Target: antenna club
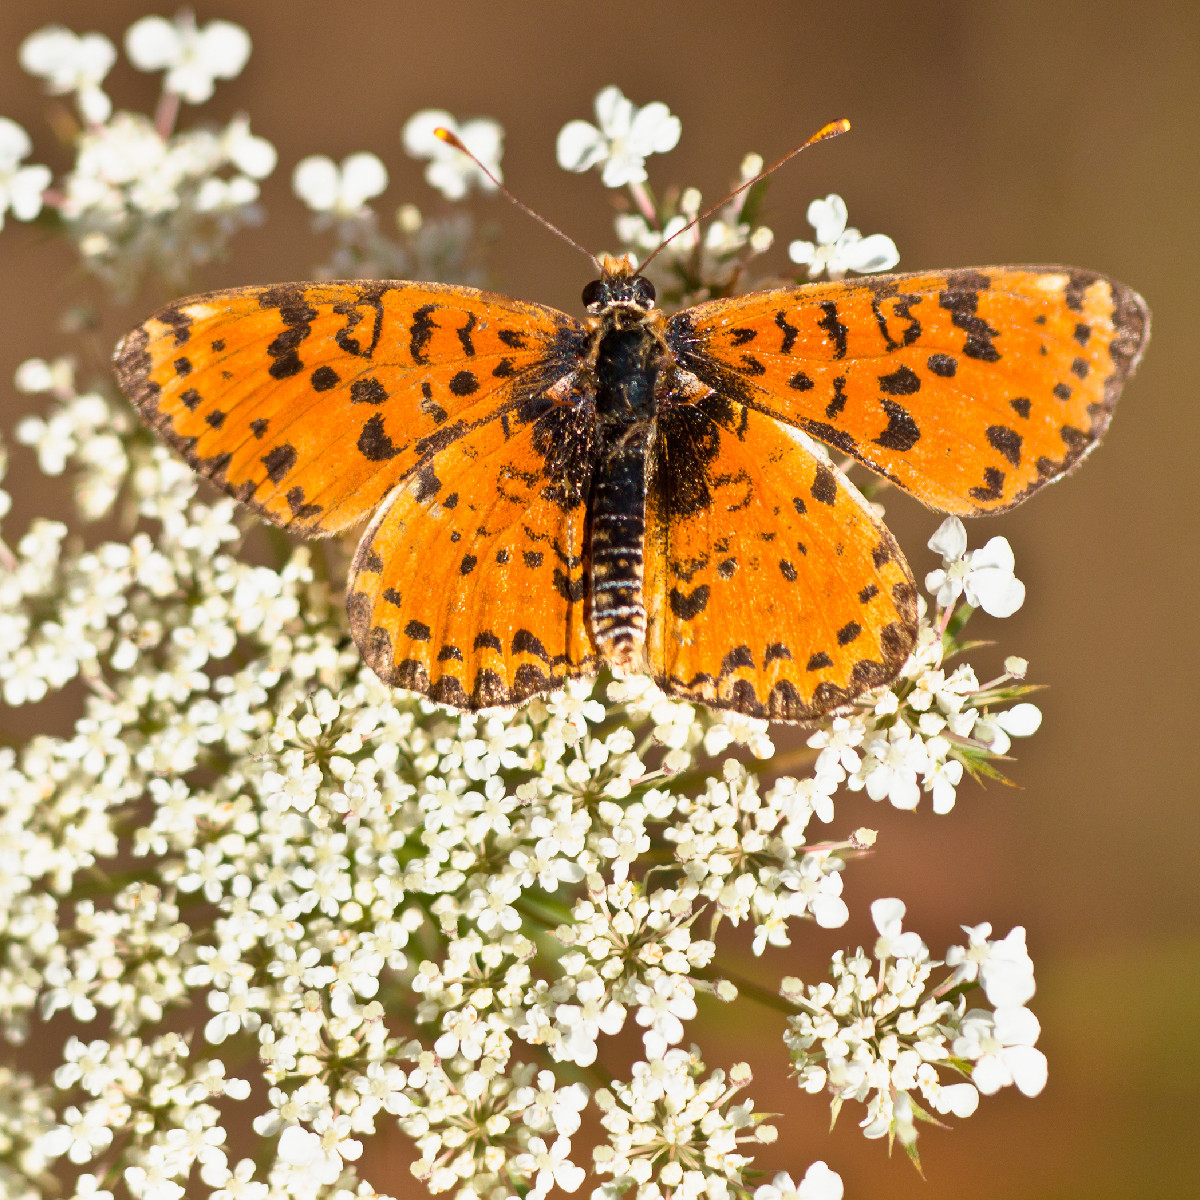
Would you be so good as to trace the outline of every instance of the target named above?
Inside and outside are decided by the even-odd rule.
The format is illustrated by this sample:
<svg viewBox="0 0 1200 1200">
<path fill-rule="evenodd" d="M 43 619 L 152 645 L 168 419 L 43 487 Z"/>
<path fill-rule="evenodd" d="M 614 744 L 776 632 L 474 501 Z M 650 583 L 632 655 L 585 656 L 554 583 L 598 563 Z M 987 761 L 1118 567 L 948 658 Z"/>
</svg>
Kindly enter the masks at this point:
<svg viewBox="0 0 1200 1200">
<path fill-rule="evenodd" d="M 458 136 L 450 130 L 442 126 L 438 126 L 433 131 L 434 136 L 440 140 L 463 152 L 467 152 L 466 147 Z"/>
<path fill-rule="evenodd" d="M 809 144 L 828 139 L 849 131 L 852 127 L 848 119 L 842 118 L 829 123 L 823 127 L 809 139 Z"/>
</svg>

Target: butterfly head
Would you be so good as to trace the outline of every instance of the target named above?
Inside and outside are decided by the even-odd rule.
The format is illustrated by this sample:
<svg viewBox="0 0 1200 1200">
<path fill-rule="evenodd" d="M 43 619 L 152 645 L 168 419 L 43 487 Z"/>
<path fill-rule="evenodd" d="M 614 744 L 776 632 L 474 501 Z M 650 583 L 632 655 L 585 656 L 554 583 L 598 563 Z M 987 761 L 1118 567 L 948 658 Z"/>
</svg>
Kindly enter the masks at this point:
<svg viewBox="0 0 1200 1200">
<path fill-rule="evenodd" d="M 635 265 L 627 258 L 605 255 L 600 260 L 601 278 L 590 281 L 583 290 L 582 300 L 589 313 L 595 317 L 606 309 L 617 307 L 629 308 L 648 313 L 654 306 L 656 295 L 653 284 L 643 276 L 637 274 Z"/>
</svg>

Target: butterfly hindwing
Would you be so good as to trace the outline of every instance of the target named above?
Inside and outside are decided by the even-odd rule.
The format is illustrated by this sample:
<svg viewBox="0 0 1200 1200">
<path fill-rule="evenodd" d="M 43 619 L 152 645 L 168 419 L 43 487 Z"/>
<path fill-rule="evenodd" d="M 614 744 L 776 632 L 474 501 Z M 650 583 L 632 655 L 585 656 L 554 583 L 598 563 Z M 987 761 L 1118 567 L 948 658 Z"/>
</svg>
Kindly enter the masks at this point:
<svg viewBox="0 0 1200 1200">
<path fill-rule="evenodd" d="M 871 467 L 934 509 L 966 515 L 1002 511 L 1071 469 L 1095 444 L 1107 426 L 1117 395 L 1137 362 L 1148 333 L 1148 312 L 1137 293 L 1099 274 L 1060 267 L 1007 267 L 883 276 L 782 289 L 704 303 L 671 317 L 666 338 L 681 367 L 715 390 L 789 423 Z"/>
<path fill-rule="evenodd" d="M 586 501 L 591 479 L 591 410 L 544 400 L 526 404 L 504 418 L 473 429 L 397 487 L 364 534 L 351 569 L 347 604 L 352 632 L 368 664 L 386 682 L 424 693 L 440 702 L 467 709 L 515 704 L 562 686 L 565 678 L 597 672 L 598 664 L 586 611 L 590 597 L 585 561 Z"/>
<path fill-rule="evenodd" d="M 492 420 L 526 396 L 541 392 L 573 367 L 580 335 L 578 322 L 553 309 L 463 287 L 390 281 L 346 281 L 238 288 L 184 299 L 158 313 L 123 340 L 114 359 L 119 382 L 150 424 L 198 470 L 271 521 L 307 535 L 332 533 L 367 516 L 410 470 L 482 422 Z"/>
<path fill-rule="evenodd" d="M 917 604 L 913 578 L 894 540 L 865 501 L 811 438 L 757 411 L 712 393 L 703 398 L 661 411 L 648 496 L 646 550 L 647 658 L 650 672 L 666 692 L 756 716 L 793 721 L 810 719 L 895 676 L 916 640 Z"/>
</svg>

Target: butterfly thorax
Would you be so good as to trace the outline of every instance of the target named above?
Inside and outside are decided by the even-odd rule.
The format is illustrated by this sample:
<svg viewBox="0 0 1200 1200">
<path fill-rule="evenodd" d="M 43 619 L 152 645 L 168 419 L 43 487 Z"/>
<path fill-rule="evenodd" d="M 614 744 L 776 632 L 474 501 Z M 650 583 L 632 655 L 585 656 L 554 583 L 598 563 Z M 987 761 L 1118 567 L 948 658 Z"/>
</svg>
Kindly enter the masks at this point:
<svg viewBox="0 0 1200 1200">
<path fill-rule="evenodd" d="M 591 354 L 596 420 L 596 447 L 589 519 L 592 571 L 592 633 L 604 658 L 615 666 L 635 670 L 641 663 L 645 638 L 646 614 L 642 585 L 648 451 L 654 432 L 661 372 L 671 361 L 660 331 L 663 318 L 653 310 L 653 289 L 642 276 L 606 274 L 587 288 L 583 298 L 594 315 Z"/>
</svg>

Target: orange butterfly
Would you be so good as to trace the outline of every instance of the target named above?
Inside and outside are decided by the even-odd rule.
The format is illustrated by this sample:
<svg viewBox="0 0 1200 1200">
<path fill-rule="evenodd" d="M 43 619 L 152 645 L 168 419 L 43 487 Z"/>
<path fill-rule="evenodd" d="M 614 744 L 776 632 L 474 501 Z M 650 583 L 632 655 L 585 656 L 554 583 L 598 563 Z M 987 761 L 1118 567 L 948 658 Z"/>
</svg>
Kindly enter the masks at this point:
<svg viewBox="0 0 1200 1200">
<path fill-rule="evenodd" d="M 854 457 L 934 509 L 968 516 L 1005 510 L 1073 468 L 1095 445 L 1147 341 L 1149 312 L 1137 293 L 1096 273 L 1060 267 L 1007 267 L 867 277 L 860 281 L 810 284 L 711 301 L 668 316 L 654 308 L 654 287 L 623 259 L 607 258 L 583 294 L 588 320 L 472 288 L 425 283 L 348 281 L 240 288 L 179 300 L 127 335 L 114 356 L 118 380 L 147 421 L 199 471 L 272 522 L 306 536 L 334 534 L 374 513 L 353 558 L 347 603 L 351 633 L 380 679 L 464 710 L 519 703 L 607 665 L 648 673 L 669 694 L 773 720 L 808 721 L 895 677 L 916 640 L 918 593 L 895 540 L 817 442 Z"/>
</svg>

